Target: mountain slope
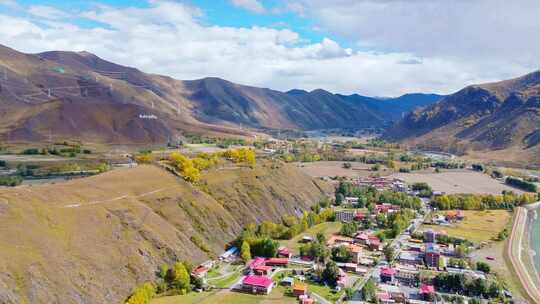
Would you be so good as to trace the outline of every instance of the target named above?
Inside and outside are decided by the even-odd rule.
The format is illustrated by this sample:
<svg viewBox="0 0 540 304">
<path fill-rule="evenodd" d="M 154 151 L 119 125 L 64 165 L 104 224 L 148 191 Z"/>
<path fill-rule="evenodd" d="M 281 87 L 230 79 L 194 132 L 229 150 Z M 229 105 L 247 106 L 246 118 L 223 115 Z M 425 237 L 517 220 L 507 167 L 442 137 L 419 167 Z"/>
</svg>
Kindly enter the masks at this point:
<svg viewBox="0 0 540 304">
<path fill-rule="evenodd" d="M 384 137 L 394 140 L 400 140 L 407 144 L 427 149 L 439 149 L 460 154 L 477 151 L 487 151 L 490 157 L 502 160 L 527 162 L 540 165 L 540 71 L 514 79 L 493 83 L 469 86 L 454 94 L 448 96 L 437 103 L 411 113 L 387 131 Z"/>
<path fill-rule="evenodd" d="M 263 129 L 284 129 L 307 130 L 315 129 L 380 127 L 414 107 L 419 102 L 379 100 L 366 98 L 371 102 L 356 102 L 354 97 L 332 94 L 323 90 L 309 92 L 296 90 L 286 93 L 268 89 L 240 85 L 216 78 L 182 81 L 163 76 L 147 74 L 136 69 L 109 62 L 87 52 L 63 52 L 55 51 L 32 55 L 21 53 L 0 45 L 0 91 L 0 112 L 8 118 L 0 122 L 0 141 L 35 141 L 73 139 L 110 143 L 157 143 L 185 133 L 197 133 L 222 136 L 247 136 L 252 131 Z"/>
<path fill-rule="evenodd" d="M 119 169 L 98 176 L 56 184 L 0 189 L 0 303 L 119 303 L 138 285 L 154 277 L 154 273 L 159 265 L 181 260 L 197 263 L 222 253 L 227 242 L 232 241 L 246 224 L 268 220 L 279 221 L 283 215 L 298 214 L 307 209 L 331 189 L 328 185 L 305 176 L 292 165 L 261 160 L 255 169 L 242 168 L 206 172 L 201 178 L 208 184 L 204 192 L 163 170 L 152 166 L 142 166 L 132 169 Z"/>
</svg>

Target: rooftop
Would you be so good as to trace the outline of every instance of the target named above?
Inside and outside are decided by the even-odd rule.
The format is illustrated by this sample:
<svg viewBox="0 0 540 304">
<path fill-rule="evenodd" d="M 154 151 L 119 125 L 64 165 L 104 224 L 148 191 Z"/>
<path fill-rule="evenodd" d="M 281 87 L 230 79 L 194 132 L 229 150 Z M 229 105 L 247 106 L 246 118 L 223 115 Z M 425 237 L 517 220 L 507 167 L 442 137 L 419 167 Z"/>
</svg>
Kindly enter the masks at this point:
<svg viewBox="0 0 540 304">
<path fill-rule="evenodd" d="M 246 285 L 258 286 L 267 288 L 271 286 L 273 282 L 271 281 L 273 280 L 265 276 L 260 276 L 250 275 L 252 276 L 247 276 L 243 279 L 242 283 Z"/>
</svg>

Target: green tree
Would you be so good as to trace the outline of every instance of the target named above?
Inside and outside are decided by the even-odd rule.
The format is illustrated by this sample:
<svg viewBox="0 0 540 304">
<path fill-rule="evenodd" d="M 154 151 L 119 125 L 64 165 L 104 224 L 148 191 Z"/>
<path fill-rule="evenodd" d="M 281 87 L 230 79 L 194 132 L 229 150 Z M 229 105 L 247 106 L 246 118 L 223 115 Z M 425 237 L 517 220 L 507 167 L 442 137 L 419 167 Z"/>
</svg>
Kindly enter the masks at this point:
<svg viewBox="0 0 540 304">
<path fill-rule="evenodd" d="M 383 252 L 387 261 L 390 262 L 391 262 L 395 252 L 394 248 L 389 244 L 384 247 Z"/>
<path fill-rule="evenodd" d="M 476 266 L 477 270 L 481 271 L 485 273 L 490 273 L 490 265 L 484 262 L 480 261 L 476 263 Z"/>
<path fill-rule="evenodd" d="M 326 264 L 324 271 L 323 269 L 322 277 L 324 281 L 328 284 L 332 286 L 336 286 L 339 275 L 339 269 L 335 262 L 331 261 Z"/>
<path fill-rule="evenodd" d="M 351 261 L 353 255 L 351 250 L 348 246 L 342 245 L 344 246 L 339 246 L 332 248 L 332 258 L 334 261 L 346 263 Z"/>
<path fill-rule="evenodd" d="M 364 301 L 372 303 L 376 302 L 376 285 L 373 279 L 371 277 L 366 283 L 362 289 L 362 297 Z"/>
<path fill-rule="evenodd" d="M 188 272 L 184 263 L 178 262 L 173 265 L 173 266 L 170 270 L 170 277 L 171 287 L 177 290 L 181 294 L 186 294 L 190 285 L 190 276 Z"/>
<path fill-rule="evenodd" d="M 251 260 L 251 251 L 249 243 L 247 241 L 243 241 L 242 243 L 241 250 L 241 259 L 246 263 Z"/>
</svg>

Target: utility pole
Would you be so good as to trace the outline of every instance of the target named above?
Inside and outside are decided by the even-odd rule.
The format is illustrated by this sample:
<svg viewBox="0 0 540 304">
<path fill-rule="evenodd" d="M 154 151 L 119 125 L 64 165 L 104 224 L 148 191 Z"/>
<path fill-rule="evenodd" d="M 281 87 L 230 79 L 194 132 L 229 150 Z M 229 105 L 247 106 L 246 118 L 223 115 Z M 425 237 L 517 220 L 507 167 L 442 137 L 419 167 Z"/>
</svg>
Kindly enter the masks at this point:
<svg viewBox="0 0 540 304">
<path fill-rule="evenodd" d="M 7 73 L 7 69 L 5 68 L 3 68 L 4 80 L 7 81 L 8 79 Z"/>
<path fill-rule="evenodd" d="M 46 89 L 48 90 L 48 94 L 47 92 L 48 97 L 51 97 L 51 89 L 50 88 Z"/>
</svg>

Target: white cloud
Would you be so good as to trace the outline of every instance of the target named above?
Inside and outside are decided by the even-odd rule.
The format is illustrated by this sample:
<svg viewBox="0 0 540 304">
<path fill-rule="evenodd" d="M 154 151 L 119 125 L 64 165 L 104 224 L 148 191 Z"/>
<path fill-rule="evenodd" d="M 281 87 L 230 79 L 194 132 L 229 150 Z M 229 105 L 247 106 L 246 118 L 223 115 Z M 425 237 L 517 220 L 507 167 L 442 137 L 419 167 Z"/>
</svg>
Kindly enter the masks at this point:
<svg viewBox="0 0 540 304">
<path fill-rule="evenodd" d="M 49 6 L 35 5 L 36 6 L 31 6 L 28 10 L 29 13 L 35 16 L 53 20 L 56 19 L 61 19 L 69 17 L 69 14 L 61 10 Z"/>
<path fill-rule="evenodd" d="M 35 22 L 33 18 L 13 17 L 0 15 L 0 43 L 25 52 L 38 52 L 50 50 L 88 51 L 113 62 L 136 67 L 146 72 L 169 75 L 178 79 L 192 79 L 215 76 L 239 83 L 283 90 L 294 88 L 314 89 L 321 88 L 336 92 L 386 96 L 398 95 L 408 92 L 437 92 L 448 93 L 461 88 L 466 84 L 497 80 L 524 73 L 527 69 L 521 64 L 504 64 L 496 60 L 472 60 L 465 56 L 450 56 L 445 53 L 421 51 L 417 48 L 398 47 L 395 51 L 378 52 L 366 50 L 356 51 L 343 47 L 333 39 L 327 37 L 318 43 L 306 43 L 298 33 L 290 30 L 261 27 L 240 28 L 206 25 L 199 9 L 176 1 L 152 1 L 149 8 L 117 8 L 105 6 L 97 6 L 84 13 L 85 17 L 101 23 L 102 27 L 84 28 L 60 19 L 51 20 L 44 26 Z M 364 42 L 372 43 L 379 49 L 392 49 L 375 38 L 362 40 L 362 35 L 355 36 L 354 30 L 368 34 L 373 30 L 359 29 L 347 12 L 343 12 L 343 25 L 337 28 L 338 22 L 321 21 L 321 26 L 334 32 L 355 37 Z M 318 9 L 328 10 L 337 8 L 336 7 L 310 7 L 306 14 L 322 14 Z M 331 1 L 334 5 L 345 4 L 346 0 Z M 381 24 L 381 35 L 385 36 L 387 31 Z M 430 43 L 440 43 L 431 38 Z M 351 10 L 358 9 L 351 3 Z M 368 18 L 358 14 L 359 19 Z M 409 35 L 405 27 L 404 35 Z M 335 14 L 326 12 L 326 16 Z"/>
<path fill-rule="evenodd" d="M 266 10 L 259 0 L 231 0 L 232 4 L 238 7 L 257 13 L 264 13 Z"/>
</svg>

